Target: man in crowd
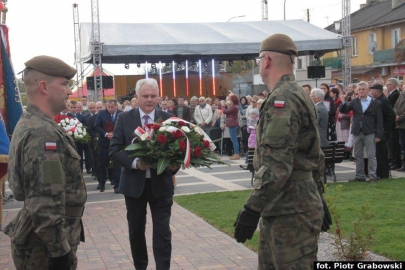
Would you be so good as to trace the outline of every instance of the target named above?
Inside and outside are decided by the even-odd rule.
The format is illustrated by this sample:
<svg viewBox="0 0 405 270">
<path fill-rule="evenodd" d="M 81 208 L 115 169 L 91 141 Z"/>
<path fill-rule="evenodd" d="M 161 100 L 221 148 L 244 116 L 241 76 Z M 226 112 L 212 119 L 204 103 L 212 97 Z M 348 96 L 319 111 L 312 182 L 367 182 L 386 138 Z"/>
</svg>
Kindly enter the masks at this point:
<svg viewBox="0 0 405 270">
<path fill-rule="evenodd" d="M 165 171 L 158 176 L 156 169 L 151 169 L 151 164 L 147 164 L 138 158 L 129 157 L 129 153 L 121 150 L 131 144 L 134 137 L 134 130 L 138 127 L 142 127 L 159 119 L 165 120 L 174 115 L 156 109 L 157 98 L 159 91 L 156 79 L 142 79 L 137 82 L 136 86 L 136 90 L 139 100 L 139 108 L 126 112 L 122 113 L 117 121 L 110 147 L 110 155 L 114 162 L 118 163 L 123 167 L 121 183 L 119 189 L 120 193 L 124 194 L 126 203 L 130 245 L 134 264 L 136 269 L 147 269 L 148 263 L 148 253 L 146 245 L 145 232 L 147 205 L 148 203 L 151 211 L 153 226 L 153 252 L 156 264 L 156 269 L 170 269 L 171 253 L 172 249 L 171 242 L 170 218 L 173 201 L 174 188 L 172 180 L 172 176 L 177 172 L 178 168 L 170 168 L 174 170 Z"/>
<path fill-rule="evenodd" d="M 177 117 L 189 122 L 191 121 L 191 111 L 189 107 L 185 106 L 184 105 L 184 98 L 183 96 L 179 96 L 178 99 L 178 106 L 174 107 L 172 113 Z"/>
<path fill-rule="evenodd" d="M 320 163 L 321 154 L 319 136 L 317 130 L 316 108 L 310 97 L 295 81 L 293 70 L 294 61 L 298 53 L 296 46 L 290 37 L 282 34 L 276 34 L 269 37 L 262 42 L 259 56 L 256 61 L 262 79 L 267 85 L 271 93 L 263 104 L 262 112 L 256 129 L 257 143 L 254 158 L 255 178 L 254 189 L 237 218 L 235 225 L 235 237 L 239 243 L 252 238 L 261 217 L 260 227 L 259 254 L 259 269 L 313 269 L 313 262 L 317 260 L 317 239 L 320 232 L 324 215 L 323 204 L 318 187 L 322 187 L 322 178 L 313 179 L 312 170 L 316 169 Z M 280 252 L 279 247 L 288 246 L 288 252 Z"/>
<path fill-rule="evenodd" d="M 387 142 L 391 137 L 392 131 L 392 127 L 395 122 L 395 113 L 392 106 L 388 99 L 383 92 L 383 85 L 379 84 L 375 84 L 370 87 L 370 92 L 372 97 L 377 100 L 381 101 L 381 109 L 383 121 L 383 136 L 380 142 L 376 143 L 376 149 L 377 171 L 377 177 L 382 178 L 389 178 L 389 170 L 388 151 Z"/>
<path fill-rule="evenodd" d="M 88 103 L 88 99 L 87 96 L 82 96 L 81 98 L 81 102 L 83 106 L 83 113 L 87 113 L 89 111 L 87 103 Z"/>
<path fill-rule="evenodd" d="M 213 115 L 210 105 L 206 104 L 206 100 L 205 97 L 200 97 L 199 100 L 199 105 L 195 107 L 194 115 L 194 119 L 197 125 L 200 126 L 208 135 L 211 128 L 212 115 Z"/>
<path fill-rule="evenodd" d="M 87 164 L 88 160 L 90 161 L 90 166 L 86 166 L 86 170 L 89 174 L 89 171 L 94 177 L 95 175 L 95 169 L 93 151 L 93 141 L 94 140 L 90 139 L 87 144 L 85 148 L 85 164 Z M 95 116 L 97 111 L 96 108 L 96 103 L 94 102 L 89 102 L 88 105 L 88 112 L 84 114 L 85 120 L 86 118 L 87 127 L 87 131 L 90 135 L 91 137 L 91 132 L 95 132 L 89 128 L 90 124 L 90 122 L 89 124 L 90 119 L 94 114 Z M 91 167 L 90 171 L 87 169 Z M 93 122 L 93 127 L 94 125 L 94 120 Z"/>
<path fill-rule="evenodd" d="M 100 176 L 99 185 L 100 192 L 104 192 L 107 179 L 107 173 L 110 161 L 109 152 L 110 142 L 111 138 L 112 140 L 114 127 L 118 117 L 121 112 L 118 108 L 118 103 L 116 99 L 109 99 L 106 103 L 106 109 L 98 112 L 95 122 L 94 127 L 95 131 L 99 134 L 98 143 L 99 167 L 100 171 L 99 176 Z M 114 186 L 114 192 L 118 194 L 119 193 L 118 189 L 120 180 L 121 169 L 119 164 L 117 162 L 113 162 L 113 173 L 111 181 Z"/>
<path fill-rule="evenodd" d="M 91 138 L 88 143 L 90 155 L 92 159 L 93 163 L 93 176 L 94 174 L 96 181 L 97 179 L 100 184 L 101 179 L 100 174 L 99 158 L 97 148 L 98 150 L 97 141 L 98 134 L 95 130 L 94 126 L 97 115 L 99 111 L 104 109 L 104 104 L 100 101 L 98 101 L 95 105 L 95 113 L 90 116 L 88 122 L 88 131 Z M 99 183 L 98 189 L 100 189 L 100 185 Z"/>
<path fill-rule="evenodd" d="M 168 100 L 163 100 L 161 103 L 161 110 L 164 112 L 169 112 L 168 107 Z"/>
<path fill-rule="evenodd" d="M 302 85 L 302 86 L 306 93 L 308 93 L 308 95 L 311 95 L 311 86 L 308 84 L 304 84 L 306 85 Z"/>
<path fill-rule="evenodd" d="M 196 122 L 194 116 L 196 106 L 198 106 L 198 98 L 195 96 L 193 96 L 190 100 L 190 106 L 191 120 L 190 122 L 194 124 L 196 124 Z"/>
<path fill-rule="evenodd" d="M 405 91 L 404 91 L 402 92 L 401 92 L 399 97 L 396 103 L 395 102 L 394 110 L 396 114 L 395 122 L 399 135 L 401 142 L 401 151 L 402 149 L 404 156 L 405 154 Z M 402 163 L 402 167 L 397 169 L 397 171 L 405 171 L 405 159 Z"/>
<path fill-rule="evenodd" d="M 135 97 L 131 99 L 131 105 L 132 109 L 138 108 L 138 99 L 139 98 Z"/>
<path fill-rule="evenodd" d="M 263 90 L 262 94 L 263 92 L 263 95 L 264 99 L 267 98 L 268 94 L 269 96 L 269 90 L 265 89 L 267 90 Z"/>
<path fill-rule="evenodd" d="M 24 206 L 10 224 L 5 227 L 4 233 L 11 237 L 11 246 L 14 263 L 17 269 L 30 269 L 71 270 L 77 268 L 77 248 L 80 241 L 84 241 L 84 233 L 81 220 L 87 196 L 84 180 L 80 168 L 79 157 L 75 149 L 74 140 L 52 119 L 66 108 L 66 102 L 72 93 L 68 85 L 69 81 L 75 74 L 76 70 L 57 58 L 46 56 L 36 56 L 25 63 L 24 82 L 28 100 L 28 107 L 26 112 L 19 121 L 14 131 L 9 154 L 8 171 L 8 180 L 15 199 L 24 202 Z"/>
<path fill-rule="evenodd" d="M 389 144 L 390 150 L 392 154 L 392 163 L 390 169 L 395 170 L 401 168 L 402 166 L 400 147 L 399 140 L 399 134 L 397 129 L 396 128 L 395 124 L 393 124 L 391 128 L 392 132 L 392 135 L 390 141 L 389 139 Z M 392 107 L 394 107 L 399 97 L 400 93 L 398 89 L 398 80 L 395 78 L 389 78 L 386 85 L 388 92 L 388 99 L 390 102 Z"/>
<path fill-rule="evenodd" d="M 353 110 L 353 120 L 351 133 L 353 134 L 353 142 L 354 154 L 356 161 L 356 178 L 350 181 L 366 181 L 366 176 L 364 168 L 364 151 L 367 151 L 368 163 L 368 174 L 370 178 L 370 183 L 376 183 L 377 176 L 376 173 L 377 166 L 376 153 L 376 143 L 380 142 L 383 137 L 383 126 L 381 108 L 381 102 L 378 100 L 373 100 L 369 95 L 369 87 L 367 82 L 362 81 L 358 83 L 356 91 L 358 91 L 359 97 L 349 102 L 343 101 L 340 110 L 343 113 L 347 113 Z M 344 97 L 347 98 L 347 92 Z"/>
<path fill-rule="evenodd" d="M 77 151 L 80 156 L 80 162 L 82 171 L 83 169 L 83 162 L 84 160 L 86 171 L 89 175 L 90 174 L 92 173 L 91 162 L 89 157 L 90 155 L 88 149 L 87 144 L 82 143 L 78 142 L 75 142 Z M 87 127 L 88 126 L 87 121 L 85 115 L 81 112 L 83 112 L 83 106 L 81 102 L 77 102 L 74 106 L 75 107 L 75 111 L 73 114 L 73 109 L 71 113 L 74 118 L 78 118 L 76 119 L 85 126 Z"/>
<path fill-rule="evenodd" d="M 322 89 L 316 88 L 311 90 L 311 92 L 310 96 L 314 103 L 316 107 L 318 115 L 318 127 L 320 139 L 320 144 L 321 148 L 326 147 L 330 144 L 327 138 L 328 118 L 328 111 L 324 103 L 323 103 L 325 95 L 324 91 Z"/>
</svg>

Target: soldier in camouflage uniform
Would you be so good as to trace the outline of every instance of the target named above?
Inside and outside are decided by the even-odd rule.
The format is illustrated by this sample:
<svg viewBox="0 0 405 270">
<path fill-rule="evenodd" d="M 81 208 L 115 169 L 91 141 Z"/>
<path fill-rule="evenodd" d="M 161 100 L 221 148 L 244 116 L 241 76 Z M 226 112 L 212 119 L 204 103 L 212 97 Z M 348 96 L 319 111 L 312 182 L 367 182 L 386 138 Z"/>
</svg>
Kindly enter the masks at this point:
<svg viewBox="0 0 405 270">
<path fill-rule="evenodd" d="M 235 223 L 235 237 L 239 243 L 252 238 L 260 219 L 259 269 L 313 269 L 313 261 L 317 260 L 317 239 L 322 227 L 324 215 L 322 198 L 323 153 L 320 148 L 320 142 L 317 126 L 316 108 L 309 96 L 295 81 L 293 73 L 293 65 L 295 57 L 298 53 L 296 46 L 289 36 L 281 34 L 276 34 L 264 40 L 261 45 L 260 55 L 256 60 L 260 68 L 260 75 L 269 88 L 271 92 L 261 107 L 259 123 L 256 129 L 257 143 L 254 159 L 255 176 L 254 189 L 240 213 Z M 328 226 L 331 222 L 327 222 L 324 227 Z M 316 172 L 314 177 L 312 171 Z"/>
<path fill-rule="evenodd" d="M 15 129 L 11 142 L 8 167 L 8 176 L 10 187 L 16 199 L 24 202 L 24 206 L 13 221 L 3 230 L 11 239 L 11 246 L 14 263 L 17 269 L 76 269 L 77 265 L 76 253 L 80 240 L 84 240 L 83 226 L 81 219 L 87 197 L 85 186 L 79 163 L 81 158 L 76 152 L 74 142 L 61 127 L 54 122 L 54 116 L 66 108 L 66 102 L 72 93 L 67 84 L 77 71 L 57 58 L 45 56 L 37 56 L 25 63 L 24 82 L 27 91 L 28 105 L 27 112 L 23 114 Z"/>
</svg>

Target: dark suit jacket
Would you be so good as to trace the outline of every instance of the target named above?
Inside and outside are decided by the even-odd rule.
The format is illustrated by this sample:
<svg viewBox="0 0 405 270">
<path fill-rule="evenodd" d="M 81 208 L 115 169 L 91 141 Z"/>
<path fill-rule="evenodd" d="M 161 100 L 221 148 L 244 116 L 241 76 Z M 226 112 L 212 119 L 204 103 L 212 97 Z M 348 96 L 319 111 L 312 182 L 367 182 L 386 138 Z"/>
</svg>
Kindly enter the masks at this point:
<svg viewBox="0 0 405 270">
<path fill-rule="evenodd" d="M 104 136 L 107 132 L 104 128 L 107 123 L 111 123 L 115 125 L 117 121 L 119 115 L 122 111 L 118 110 L 114 120 L 112 122 L 111 115 L 106 108 L 105 110 L 100 110 L 97 115 L 94 126 L 95 131 L 99 134 L 98 143 L 99 146 L 104 148 L 108 148 L 110 144 L 110 140 L 109 139 Z"/>
<path fill-rule="evenodd" d="M 323 102 L 319 102 L 321 103 L 316 104 L 316 106 L 318 117 L 318 129 L 320 137 L 320 141 L 321 147 L 325 147 L 329 145 L 329 142 L 327 137 L 328 121 L 328 111 L 324 103 Z"/>
<path fill-rule="evenodd" d="M 183 108 L 183 112 L 182 119 L 189 122 L 191 121 L 191 109 L 187 106 L 182 106 Z M 177 118 L 178 116 L 178 106 L 177 106 L 175 107 L 174 107 L 172 112 Z"/>
<path fill-rule="evenodd" d="M 381 108 L 381 102 L 378 100 L 371 100 L 370 104 L 363 114 L 360 98 L 356 98 L 351 101 L 342 105 L 340 111 L 344 113 L 348 113 L 349 111 L 353 110 L 353 121 L 351 134 L 355 135 L 359 135 L 361 128 L 361 132 L 366 135 L 374 133 L 376 138 L 383 139 L 383 128 Z"/>
<path fill-rule="evenodd" d="M 136 197 L 136 198 L 141 196 L 144 191 L 146 171 L 133 169 L 131 167 L 135 157 L 129 157 L 130 154 L 121 150 L 130 144 L 135 136 L 134 132 L 137 127 L 142 126 L 139 109 L 137 108 L 126 112 L 121 113 L 116 124 L 110 146 L 110 158 L 122 166 L 119 192 L 127 196 Z M 152 192 L 155 198 L 160 198 L 173 196 L 174 190 L 172 179 L 172 175 L 177 172 L 164 172 L 157 176 L 157 169 L 151 169 L 151 184 Z M 167 113 L 160 110 L 155 109 L 155 121 L 160 118 L 165 120 L 173 116 L 171 113 Z"/>
<path fill-rule="evenodd" d="M 392 107 L 394 107 L 395 104 L 399 97 L 400 93 L 398 90 L 399 89 L 395 89 L 388 97 L 388 99 L 390 102 Z"/>
<path fill-rule="evenodd" d="M 383 94 L 382 94 L 377 98 L 381 103 L 381 108 L 383 120 L 383 127 L 384 131 L 385 139 L 390 139 L 391 137 L 391 133 L 392 127 L 394 124 L 396 115 L 390 102 L 387 97 Z"/>
<path fill-rule="evenodd" d="M 90 116 L 88 120 L 88 131 L 91 137 L 93 138 L 97 137 L 98 133 L 95 131 L 94 126 L 97 115 L 98 114 L 93 114 L 95 115 Z"/>
</svg>

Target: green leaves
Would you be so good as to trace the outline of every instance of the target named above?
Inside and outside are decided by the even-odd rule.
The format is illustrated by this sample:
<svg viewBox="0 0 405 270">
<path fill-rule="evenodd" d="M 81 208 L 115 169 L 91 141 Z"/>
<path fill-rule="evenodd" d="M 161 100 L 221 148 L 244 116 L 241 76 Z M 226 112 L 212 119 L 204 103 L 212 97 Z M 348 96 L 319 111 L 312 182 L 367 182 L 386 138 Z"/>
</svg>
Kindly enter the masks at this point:
<svg viewBox="0 0 405 270">
<path fill-rule="evenodd" d="M 159 158 L 157 166 L 157 175 L 160 175 L 168 166 L 170 162 L 170 159 L 168 158 Z"/>
</svg>

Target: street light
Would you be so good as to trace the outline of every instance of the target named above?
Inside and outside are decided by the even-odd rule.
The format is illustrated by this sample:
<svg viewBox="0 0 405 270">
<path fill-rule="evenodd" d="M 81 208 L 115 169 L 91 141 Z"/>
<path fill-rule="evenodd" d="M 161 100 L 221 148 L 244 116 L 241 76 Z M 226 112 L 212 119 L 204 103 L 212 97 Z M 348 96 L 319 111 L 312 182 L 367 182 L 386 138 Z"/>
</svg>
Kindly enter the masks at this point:
<svg viewBox="0 0 405 270">
<path fill-rule="evenodd" d="M 235 18 L 246 17 L 246 15 L 242 15 L 238 16 L 232 17 L 231 18 L 226 21 L 228 22 L 233 19 Z"/>
<path fill-rule="evenodd" d="M 284 21 L 286 18 L 286 9 L 285 11 L 286 0 L 284 0 Z"/>
</svg>

